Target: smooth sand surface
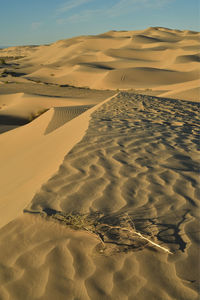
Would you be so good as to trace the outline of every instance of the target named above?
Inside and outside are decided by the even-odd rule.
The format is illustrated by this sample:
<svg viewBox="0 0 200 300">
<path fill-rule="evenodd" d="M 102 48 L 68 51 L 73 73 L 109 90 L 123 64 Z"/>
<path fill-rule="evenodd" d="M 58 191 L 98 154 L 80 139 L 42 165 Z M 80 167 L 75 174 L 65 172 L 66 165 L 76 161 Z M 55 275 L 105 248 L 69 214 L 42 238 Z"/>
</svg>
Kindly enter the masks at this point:
<svg viewBox="0 0 200 300">
<path fill-rule="evenodd" d="M 110 31 L 106 33 L 94 36 L 82 36 L 60 41 L 49 45 L 45 45 L 34 47 L 16 47 L 0 50 L 0 57 L 12 56 L 16 57 L 21 55 L 21 59 L 16 60 L 14 64 L 8 61 L 7 65 L 2 65 L 0 70 L 1 74 L 1 82 L 33 82 L 60 85 L 68 85 L 101 89 L 133 89 L 146 91 L 144 90 L 148 89 L 155 92 L 159 86 L 161 97 L 165 92 L 167 97 L 189 100 L 199 100 L 200 96 L 199 86 L 200 84 L 199 78 L 200 72 L 199 64 L 200 60 L 199 52 L 200 44 L 200 33 L 186 30 L 180 31 L 159 27 L 151 27 L 145 30 L 135 31 Z M 178 91 L 176 91 L 176 85 L 180 84 Z"/>
<path fill-rule="evenodd" d="M 47 96 L 35 95 L 20 93 L 15 94 L 0 95 L 0 124 L 17 125 L 25 124 L 31 121 L 49 109 L 52 108 L 56 109 L 56 107 L 69 107 L 74 105 L 74 102 L 68 98 L 48 97 Z M 76 103 L 77 107 L 81 106 L 82 102 L 81 100 Z M 84 106 L 87 107 L 87 105 Z"/>
<path fill-rule="evenodd" d="M 199 127 L 199 33 L 157 27 L 139 31 L 112 31 L 95 36 L 85 36 L 59 41 L 50 45 L 17 47 L 0 50 L 0 56 L 6 59 L 0 63 L 0 252 L 0 300 L 116 300 L 197 300 L 200 282 L 199 229 Z"/>
<path fill-rule="evenodd" d="M 72 118 L 79 114 L 84 110 L 97 104 L 115 93 L 112 91 L 101 91 L 84 89 L 65 87 L 39 86 L 35 84 L 13 83 L 14 84 L 5 85 L 0 88 L 0 133 L 2 133 L 28 123 L 48 110 L 48 109 L 53 108 L 57 113 L 61 108 L 62 112 L 65 107 L 70 107 L 72 108 L 64 111 L 71 111 L 71 118 Z M 60 121 L 65 123 L 66 119 L 66 115 L 63 120 L 63 122 L 61 117 Z M 70 116 L 68 113 L 68 120 Z M 78 110 L 75 111 L 77 106 Z"/>
</svg>

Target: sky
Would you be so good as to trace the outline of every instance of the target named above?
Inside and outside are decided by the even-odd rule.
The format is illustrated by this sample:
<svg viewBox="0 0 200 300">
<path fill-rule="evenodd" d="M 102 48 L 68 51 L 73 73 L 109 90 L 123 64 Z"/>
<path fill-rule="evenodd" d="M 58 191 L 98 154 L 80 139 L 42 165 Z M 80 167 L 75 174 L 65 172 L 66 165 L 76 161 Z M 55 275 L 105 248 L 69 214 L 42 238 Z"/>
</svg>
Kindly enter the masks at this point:
<svg viewBox="0 0 200 300">
<path fill-rule="evenodd" d="M 181 30 L 184 29 L 200 31 L 200 0 L 0 0 L 0 46 L 29 45 L 34 45 L 51 43 L 59 40 L 81 35 L 92 35 L 106 32 L 112 30 L 141 30 L 153 26 L 158 26 Z"/>
</svg>

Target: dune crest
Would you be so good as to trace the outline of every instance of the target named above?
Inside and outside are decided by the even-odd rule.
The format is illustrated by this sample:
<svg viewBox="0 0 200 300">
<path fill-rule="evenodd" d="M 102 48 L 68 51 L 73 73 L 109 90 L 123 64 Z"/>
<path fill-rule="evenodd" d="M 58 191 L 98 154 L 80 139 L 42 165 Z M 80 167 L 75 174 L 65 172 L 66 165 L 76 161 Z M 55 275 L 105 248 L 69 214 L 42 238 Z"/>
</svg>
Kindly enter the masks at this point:
<svg viewBox="0 0 200 300">
<path fill-rule="evenodd" d="M 23 55 L 25 56 L 17 61 L 19 65 L 15 70 L 9 70 L 9 64 L 2 71 L 4 79 L 23 81 L 28 81 L 60 85 L 68 85 L 93 88 L 98 89 L 143 89 L 141 90 L 151 89 L 151 93 L 156 92 L 157 88 L 161 88 L 163 92 L 167 92 L 169 97 L 189 100 L 190 90 L 189 85 L 184 99 L 184 93 L 178 94 L 174 88 L 175 83 L 189 84 L 194 85 L 199 78 L 200 71 L 199 64 L 200 32 L 182 31 L 159 27 L 151 27 L 145 30 L 135 31 L 112 31 L 94 36 L 82 36 L 64 40 L 48 45 L 44 45 L 33 47 L 17 47 L 0 50 L 0 56 L 18 55 Z M 199 100 L 199 94 L 191 92 L 190 100 Z"/>
<path fill-rule="evenodd" d="M 94 36 L 81 36 L 64 40 L 48 45 L 16 47 L 0 50 L 0 267 L 0 300 L 56 300 L 148 300 L 197 300 L 200 285 L 199 260 L 199 180 L 200 78 L 199 59 L 200 33 L 186 30 L 182 31 L 161 27 L 151 27 L 144 30 L 130 31 L 110 31 Z"/>
<path fill-rule="evenodd" d="M 7 162 L 17 167 L 20 158 L 14 161 L 12 148 L 22 153 L 27 170 L 21 170 L 18 166 L 18 174 L 13 178 L 13 169 L 5 166 L 12 178 L 10 183 L 0 180 L 1 186 L 1 201 L 1 221 L 5 224 L 16 216 L 20 216 L 0 229 L 1 252 L 0 250 L 1 278 L 0 297 L 18 299 L 28 298 L 59 299 L 73 298 L 82 299 L 138 299 L 145 300 L 150 297 L 154 299 L 167 299 L 196 300 L 198 295 L 199 279 L 199 272 L 196 260 L 198 249 L 198 214 L 199 208 L 197 192 L 198 186 L 198 144 L 197 133 L 199 128 L 198 103 L 147 96 L 121 92 L 85 112 L 57 129 L 57 117 L 51 109 L 28 125 L 2 135 L 0 141 L 8 144 L 14 131 L 18 143 L 10 144 Z M 117 227 L 122 216 L 128 216 L 138 232 L 166 248 L 173 254 L 156 250 L 152 246 L 127 237 L 116 229 L 109 232 L 105 227 Z M 100 213 L 102 222 L 96 225 L 102 228 L 100 240 L 89 231 L 83 231 L 82 215 Z M 73 230 L 64 221 L 72 213 L 74 217 L 74 227 L 81 225 L 78 230 Z M 20 143 L 20 136 L 26 134 L 27 146 L 33 154 L 28 154 Z M 45 135 L 46 126 L 54 119 L 55 131 L 51 126 L 51 132 Z M 17 177 L 22 181 L 21 186 L 11 187 L 11 183 L 19 183 Z M 69 138 L 74 141 L 69 148 Z M 7 186 L 15 192 L 6 191 Z M 35 163 L 37 171 L 33 173 Z M 21 214 L 25 207 L 26 214 Z M 55 169 L 61 165 L 55 174 Z M 45 169 L 45 175 L 40 172 Z"/>
<path fill-rule="evenodd" d="M 29 203 L 37 189 L 41 186 L 41 183 L 48 179 L 50 174 L 54 173 L 62 161 L 64 157 L 70 150 L 83 136 L 87 128 L 91 113 L 103 103 L 101 103 L 91 108 L 88 106 L 66 106 L 62 108 L 52 108 L 42 115 L 30 123 L 26 125 L 0 135 L 1 151 L 1 155 L 0 159 L 1 169 L 0 192 L 1 196 L 0 207 L 1 211 L 0 226 L 7 223 L 22 212 L 25 205 Z M 13 197 L 18 199 L 13 206 Z"/>
</svg>

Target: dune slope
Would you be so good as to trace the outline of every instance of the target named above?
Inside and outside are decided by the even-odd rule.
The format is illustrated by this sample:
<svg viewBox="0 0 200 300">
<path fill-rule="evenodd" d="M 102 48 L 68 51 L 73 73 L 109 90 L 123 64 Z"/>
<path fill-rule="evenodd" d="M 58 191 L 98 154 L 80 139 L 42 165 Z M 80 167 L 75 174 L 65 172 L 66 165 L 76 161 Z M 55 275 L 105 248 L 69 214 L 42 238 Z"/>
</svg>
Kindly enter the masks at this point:
<svg viewBox="0 0 200 300">
<path fill-rule="evenodd" d="M 102 34 L 94 36 L 82 36 L 60 41 L 49 45 L 45 45 L 32 48 L 24 48 L 24 58 L 16 60 L 14 65 L 11 64 L 0 66 L 2 81 L 32 82 L 61 85 L 68 85 L 101 89 L 146 89 L 150 89 L 155 92 L 159 86 L 161 91 L 160 95 L 165 92 L 169 92 L 168 96 L 171 97 L 188 100 L 199 100 L 199 90 L 194 92 L 194 86 L 199 88 L 199 78 L 200 72 L 199 63 L 200 33 L 186 30 L 184 31 L 158 27 L 151 27 L 145 30 L 135 31 L 112 31 Z M 184 93 L 177 93 L 174 85 L 179 83 L 183 84 L 187 83 L 187 90 L 184 98 Z M 8 49 L 0 50 L 0 56 L 10 55 L 11 51 L 18 53 L 19 48 Z M 190 84 L 193 86 L 191 91 Z"/>
<path fill-rule="evenodd" d="M 151 27 L 144 30 L 132 31 L 111 31 L 94 36 L 82 36 L 60 41 L 49 45 L 17 47 L 0 49 L 0 80 L 0 272 L 0 300 L 69 300 L 139 300 L 153 299 L 158 300 L 198 300 L 200 280 L 199 263 L 199 214 L 199 182 L 200 78 L 199 58 L 200 33 L 186 30 L 182 31 L 159 27 Z"/>
<path fill-rule="evenodd" d="M 0 227 L 10 221 L 18 215 L 22 213 L 23 209 L 29 202 L 38 188 L 40 187 L 42 183 L 48 179 L 50 175 L 54 173 L 62 161 L 64 156 L 83 136 L 87 128 L 91 113 L 101 104 L 91 108 L 87 105 L 73 107 L 69 106 L 56 108 L 52 108 L 42 115 L 28 124 L 11 131 L 5 133 L 0 136 L 1 152 L 0 162 L 1 166 L 0 183 L 0 206 L 1 210 Z M 13 197 L 17 200 L 13 204 Z"/>
<path fill-rule="evenodd" d="M 200 127 L 198 112 L 200 106 L 196 103 L 145 96 L 128 93 L 120 93 L 93 111 L 88 129 L 80 142 L 75 145 L 65 157 L 58 171 L 38 191 L 30 202 L 27 197 L 23 203 L 26 213 L 0 230 L 1 249 L 0 253 L 1 270 L 1 283 L 0 294 L 3 300 L 10 296 L 14 299 L 56 299 L 66 299 L 66 295 L 71 299 L 146 299 L 150 297 L 157 300 L 182 299 L 180 300 L 197 299 L 199 280 L 199 271 L 196 263 L 199 243 L 197 230 L 199 210 L 198 197 L 198 142 L 197 133 Z M 104 247 L 96 234 L 84 230 L 83 226 L 76 232 L 64 224 L 62 215 L 67 217 L 70 212 L 79 218 L 81 213 L 89 215 L 97 213 L 101 214 L 102 226 L 101 237 L 104 241 Z M 138 231 L 174 253 L 168 254 L 147 244 L 127 238 L 120 229 L 109 230 L 110 226 L 114 226 L 127 215 Z M 67 139 L 66 133 L 67 125 L 78 120 L 76 118 L 44 137 L 50 137 L 53 133 Z M 82 118 L 89 110 L 78 117 Z M 67 153 L 66 145 L 62 145 Z M 19 195 L 25 195 L 20 191 Z"/>
</svg>

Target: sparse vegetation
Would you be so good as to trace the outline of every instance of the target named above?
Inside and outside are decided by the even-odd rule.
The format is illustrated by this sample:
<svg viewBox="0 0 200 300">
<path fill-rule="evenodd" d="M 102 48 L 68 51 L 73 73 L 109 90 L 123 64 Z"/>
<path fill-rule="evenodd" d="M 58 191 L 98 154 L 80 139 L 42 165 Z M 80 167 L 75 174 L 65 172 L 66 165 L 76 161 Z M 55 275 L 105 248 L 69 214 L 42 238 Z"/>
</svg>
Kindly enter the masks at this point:
<svg viewBox="0 0 200 300">
<path fill-rule="evenodd" d="M 108 245 L 113 245 L 115 247 L 114 252 L 120 252 L 135 251 L 143 249 L 145 247 L 153 247 L 161 250 L 169 254 L 173 254 L 168 249 L 158 244 L 153 235 L 151 231 L 146 231 L 146 233 L 142 233 L 137 230 L 134 223 L 129 215 L 125 214 L 117 216 L 106 216 L 98 212 L 88 214 L 70 213 L 69 214 L 46 208 L 41 212 L 37 212 L 43 217 L 52 219 L 58 222 L 75 230 L 85 230 L 90 234 L 96 237 L 101 243 L 99 247 L 97 247 L 100 253 L 109 254 L 114 250 Z M 34 211 L 23 210 L 25 212 L 34 213 Z"/>
<path fill-rule="evenodd" d="M 4 57 L 0 57 L 0 61 L 2 59 L 6 61 L 12 60 L 16 60 L 26 57 L 24 56 L 2 56 Z"/>
<path fill-rule="evenodd" d="M 4 58 L 0 58 L 0 64 L 2 65 L 6 65 L 6 62 Z"/>
<path fill-rule="evenodd" d="M 49 109 L 43 109 L 36 112 L 32 113 L 31 113 L 28 119 L 30 123 L 32 121 L 47 111 Z"/>
</svg>

